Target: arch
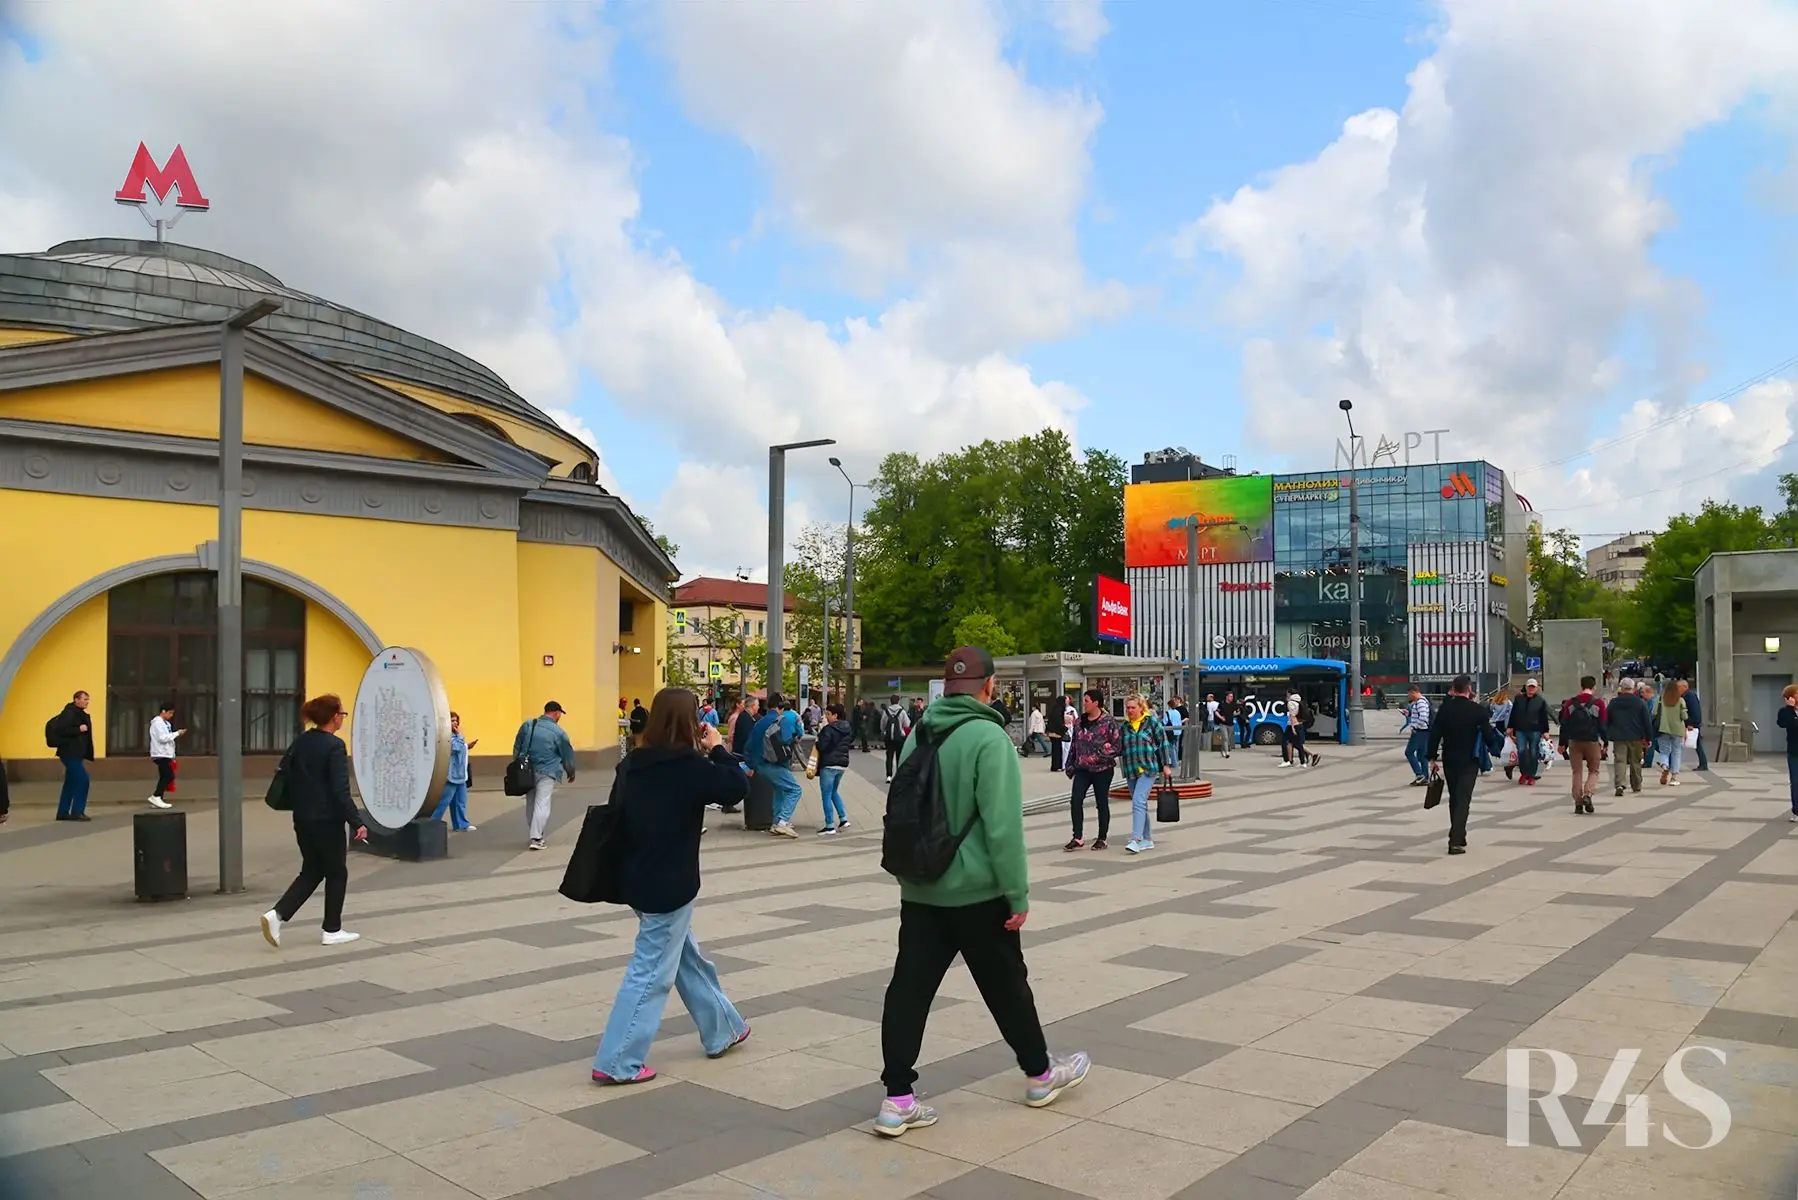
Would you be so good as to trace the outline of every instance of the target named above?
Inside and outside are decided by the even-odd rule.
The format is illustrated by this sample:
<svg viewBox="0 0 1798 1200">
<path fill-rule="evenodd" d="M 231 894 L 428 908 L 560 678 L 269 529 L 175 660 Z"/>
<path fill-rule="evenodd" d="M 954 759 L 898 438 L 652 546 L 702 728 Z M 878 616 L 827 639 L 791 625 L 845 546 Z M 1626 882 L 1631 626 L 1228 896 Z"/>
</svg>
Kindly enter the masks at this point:
<svg viewBox="0 0 1798 1200">
<path fill-rule="evenodd" d="M 209 542 L 197 547 L 194 553 L 159 556 L 126 564 L 96 575 L 54 601 L 19 633 L 0 662 L 0 696 L 4 698 L 31 651 L 57 624 L 82 605 L 116 587 L 145 577 L 178 572 L 216 570 L 216 543 Z M 282 588 L 330 612 L 349 629 L 373 656 L 385 646 L 369 625 L 340 599 L 307 579 L 275 564 L 246 559 L 243 564 L 244 574 Z"/>
<path fill-rule="evenodd" d="M 448 414 L 455 420 L 475 428 L 508 444 L 515 444 L 505 429 L 497 423 L 485 417 L 469 412 L 453 412 Z"/>
</svg>

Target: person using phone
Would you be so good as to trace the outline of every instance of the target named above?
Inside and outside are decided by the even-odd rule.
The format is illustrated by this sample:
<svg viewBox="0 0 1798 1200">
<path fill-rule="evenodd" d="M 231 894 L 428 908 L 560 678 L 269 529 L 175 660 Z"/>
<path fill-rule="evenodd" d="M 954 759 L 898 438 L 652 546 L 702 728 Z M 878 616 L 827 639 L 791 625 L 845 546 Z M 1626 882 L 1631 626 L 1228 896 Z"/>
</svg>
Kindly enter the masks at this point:
<svg viewBox="0 0 1798 1200">
<path fill-rule="evenodd" d="M 281 898 L 260 918 L 263 935 L 272 946 L 280 947 L 283 928 L 322 882 L 326 886 L 322 945 L 333 946 L 356 941 L 359 934 L 342 929 L 341 916 L 348 888 L 346 825 L 357 842 L 366 842 L 367 834 L 350 793 L 348 752 L 338 733 L 347 715 L 339 695 L 325 694 L 307 701 L 301 714 L 312 727 L 297 737 L 282 759 L 296 840 L 302 858 L 301 870 Z"/>
</svg>

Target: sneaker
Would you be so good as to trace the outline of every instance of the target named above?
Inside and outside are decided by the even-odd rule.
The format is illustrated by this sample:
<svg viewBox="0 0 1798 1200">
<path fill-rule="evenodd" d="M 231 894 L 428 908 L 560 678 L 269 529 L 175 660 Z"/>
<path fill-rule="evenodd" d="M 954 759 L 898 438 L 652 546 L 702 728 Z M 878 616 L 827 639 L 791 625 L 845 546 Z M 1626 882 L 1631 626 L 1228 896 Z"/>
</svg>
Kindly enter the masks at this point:
<svg viewBox="0 0 1798 1200">
<path fill-rule="evenodd" d="M 1457 845 L 1448 847 L 1447 853 L 1450 855 L 1461 855 L 1466 853 L 1466 847 Z"/>
<path fill-rule="evenodd" d="M 1320 763 L 1321 759 L 1320 755 L 1313 754 L 1306 765 L 1309 767 L 1314 767 Z"/>
<path fill-rule="evenodd" d="M 1051 1070 L 1042 1078 L 1033 1078 L 1028 1081 L 1025 1099 L 1026 1104 L 1032 1107 L 1044 1107 L 1054 1102 L 1063 1092 L 1082 1083 L 1090 1068 L 1090 1058 L 1084 1051 L 1078 1051 L 1063 1057 L 1051 1056 Z"/>
<path fill-rule="evenodd" d="M 885 781 L 889 786 L 892 782 L 892 775 L 887 775 Z"/>
<path fill-rule="evenodd" d="M 1788 814 L 1788 820 L 1794 823 L 1798 823 L 1798 811 L 1793 811 Z"/>
<path fill-rule="evenodd" d="M 937 1122 L 938 1115 L 935 1110 L 914 1100 L 909 1106 L 901 1108 L 890 1099 L 884 1100 L 874 1122 L 873 1129 L 877 1135 L 895 1138 L 902 1136 L 908 1129 L 929 1127 Z"/>
<path fill-rule="evenodd" d="M 817 831 L 818 836 L 833 836 L 837 834 L 838 830 L 837 826 L 831 825 L 827 825 Z"/>
<path fill-rule="evenodd" d="M 1151 838 L 1140 843 L 1140 848 L 1144 851 L 1155 849 L 1155 844 Z"/>
<path fill-rule="evenodd" d="M 1676 773 L 1667 780 L 1668 786 L 1681 786 L 1681 781 Z"/>
<path fill-rule="evenodd" d="M 1080 849 L 1084 846 L 1084 842 L 1082 838 L 1076 836 L 1070 839 L 1068 843 L 1064 846 L 1064 851 L 1071 852 Z"/>
<path fill-rule="evenodd" d="M 471 824 L 463 827 L 462 832 L 475 832 L 478 827 Z"/>
<path fill-rule="evenodd" d="M 275 910 L 271 909 L 264 913 L 260 920 L 262 933 L 265 939 L 271 946 L 279 948 L 282 929 L 284 923 Z M 1798 819 L 1798 813 L 1794 813 L 1794 819 Z"/>
<path fill-rule="evenodd" d="M 1423 776 L 1416 776 L 1409 786 L 1418 787 L 1427 786 L 1427 779 Z"/>
<path fill-rule="evenodd" d="M 1125 845 L 1125 852 L 1132 855 L 1139 854 L 1142 849 L 1142 845 L 1137 839 L 1132 839 Z"/>
<path fill-rule="evenodd" d="M 1280 766 L 1283 768 L 1291 767 L 1292 765 L 1291 760 L 1283 760 Z"/>
<path fill-rule="evenodd" d="M 719 1059 L 749 1039 L 751 1032 L 751 1027 L 746 1024 L 744 1031 L 721 1050 L 716 1053 L 706 1055 L 710 1059 Z"/>
<path fill-rule="evenodd" d="M 159 809 L 168 809 L 173 806 L 160 796 L 153 795 L 147 798 L 149 804 L 153 807 Z"/>
<path fill-rule="evenodd" d="M 540 851 L 546 848 L 544 839 L 533 839 L 528 844 L 527 849 L 531 851 Z"/>
<path fill-rule="evenodd" d="M 790 824 L 780 824 L 772 827 L 770 831 L 772 835 L 791 839 L 795 839 L 799 836 Z"/>
<path fill-rule="evenodd" d="M 1614 790 L 1616 797 L 1622 797 L 1625 793 L 1625 788 L 1622 786 L 1616 786 Z"/>
<path fill-rule="evenodd" d="M 839 820 L 837 827 L 838 832 L 840 833 L 849 829 L 851 824 L 849 820 L 846 818 Z"/>
<path fill-rule="evenodd" d="M 332 946 L 345 944 L 359 940 L 360 934 L 340 929 L 336 931 L 323 932 L 322 941 L 323 946 Z"/>
<path fill-rule="evenodd" d="M 615 1085 L 620 1086 L 650 1082 L 658 1077 L 658 1072 L 645 1064 L 633 1077 L 627 1079 L 615 1078 L 596 1070 L 591 1071 L 592 1081 L 596 1084 L 611 1086 Z"/>
<path fill-rule="evenodd" d="M 1091 846 L 1091 850 L 1096 851 L 1103 851 L 1109 848 L 1107 839 L 1101 837 L 1095 840 Z"/>
</svg>

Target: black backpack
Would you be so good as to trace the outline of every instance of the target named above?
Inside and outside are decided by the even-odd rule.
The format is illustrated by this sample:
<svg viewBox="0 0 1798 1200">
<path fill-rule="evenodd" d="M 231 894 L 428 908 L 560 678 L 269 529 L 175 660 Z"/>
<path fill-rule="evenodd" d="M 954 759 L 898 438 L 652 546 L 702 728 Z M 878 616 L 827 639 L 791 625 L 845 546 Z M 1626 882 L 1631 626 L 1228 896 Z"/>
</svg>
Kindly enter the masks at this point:
<svg viewBox="0 0 1798 1200">
<path fill-rule="evenodd" d="M 61 714 L 48 720 L 45 726 L 45 737 L 47 747 L 54 749 L 59 748 L 57 729 Z"/>
<path fill-rule="evenodd" d="M 1600 711 L 1596 699 L 1581 703 L 1576 696 L 1569 706 L 1560 726 L 1561 738 L 1567 741 L 1598 741 L 1600 737 Z"/>
<path fill-rule="evenodd" d="M 782 719 L 778 716 L 763 734 L 763 762 L 772 766 L 787 766 L 792 762 L 794 750 L 792 743 L 785 741 L 782 735 Z"/>
<path fill-rule="evenodd" d="M 1300 700 L 1298 712 L 1298 721 L 1301 727 L 1308 728 L 1315 718 L 1314 712 L 1307 701 Z"/>
<path fill-rule="evenodd" d="M 913 730 L 914 747 L 910 755 L 900 764 L 889 787 L 883 834 L 881 868 L 899 879 L 914 882 L 931 882 L 940 878 L 953 864 L 961 845 L 981 816 L 978 811 L 958 833 L 949 829 L 942 777 L 937 764 L 940 743 L 921 725 Z"/>
</svg>

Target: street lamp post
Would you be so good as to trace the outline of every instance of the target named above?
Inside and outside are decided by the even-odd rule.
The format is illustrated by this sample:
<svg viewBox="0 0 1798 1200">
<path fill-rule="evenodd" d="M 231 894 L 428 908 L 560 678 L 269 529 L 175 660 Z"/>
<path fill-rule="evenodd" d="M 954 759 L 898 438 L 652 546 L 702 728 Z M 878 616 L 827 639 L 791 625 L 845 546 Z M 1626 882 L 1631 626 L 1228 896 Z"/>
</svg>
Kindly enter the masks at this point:
<svg viewBox="0 0 1798 1200">
<path fill-rule="evenodd" d="M 226 320 L 221 327 L 218 510 L 218 542 L 216 590 L 218 636 L 216 746 L 218 765 L 218 815 L 219 893 L 243 892 L 242 740 L 243 643 L 242 548 L 243 398 L 245 330 L 281 308 L 276 300 L 264 298 Z"/>
<path fill-rule="evenodd" d="M 1201 666 L 1200 577 L 1199 514 L 1194 513 L 1187 516 L 1187 630 L 1186 635 L 1188 667 L 1185 695 L 1189 709 L 1204 713 L 1205 707 L 1199 697 Z M 1187 777 L 1195 781 L 1201 778 L 1201 749 L 1203 722 L 1196 728 L 1183 728 L 1184 750 L 1182 768 Z"/>
<path fill-rule="evenodd" d="M 1353 402 L 1345 398 L 1338 402 L 1349 428 L 1349 524 L 1350 578 L 1349 595 L 1350 650 L 1350 685 L 1346 717 L 1348 744 L 1359 745 L 1363 743 L 1364 732 L 1362 692 L 1362 647 L 1361 598 L 1362 586 L 1359 551 L 1359 533 L 1358 486 L 1355 460 L 1356 440 L 1352 419 Z"/>
<path fill-rule="evenodd" d="M 774 445 L 769 448 L 769 518 L 767 644 L 767 689 L 771 695 L 781 689 L 784 676 L 784 514 L 785 457 L 788 451 L 836 444 L 834 439 L 826 438 Z"/>
<path fill-rule="evenodd" d="M 854 703 L 853 687 L 855 630 L 854 623 L 854 548 L 853 531 L 855 516 L 855 491 L 858 486 L 848 475 L 840 459 L 834 455 L 828 460 L 844 478 L 850 489 L 849 519 L 846 528 L 845 595 L 845 621 L 843 678 L 846 707 Z"/>
</svg>

